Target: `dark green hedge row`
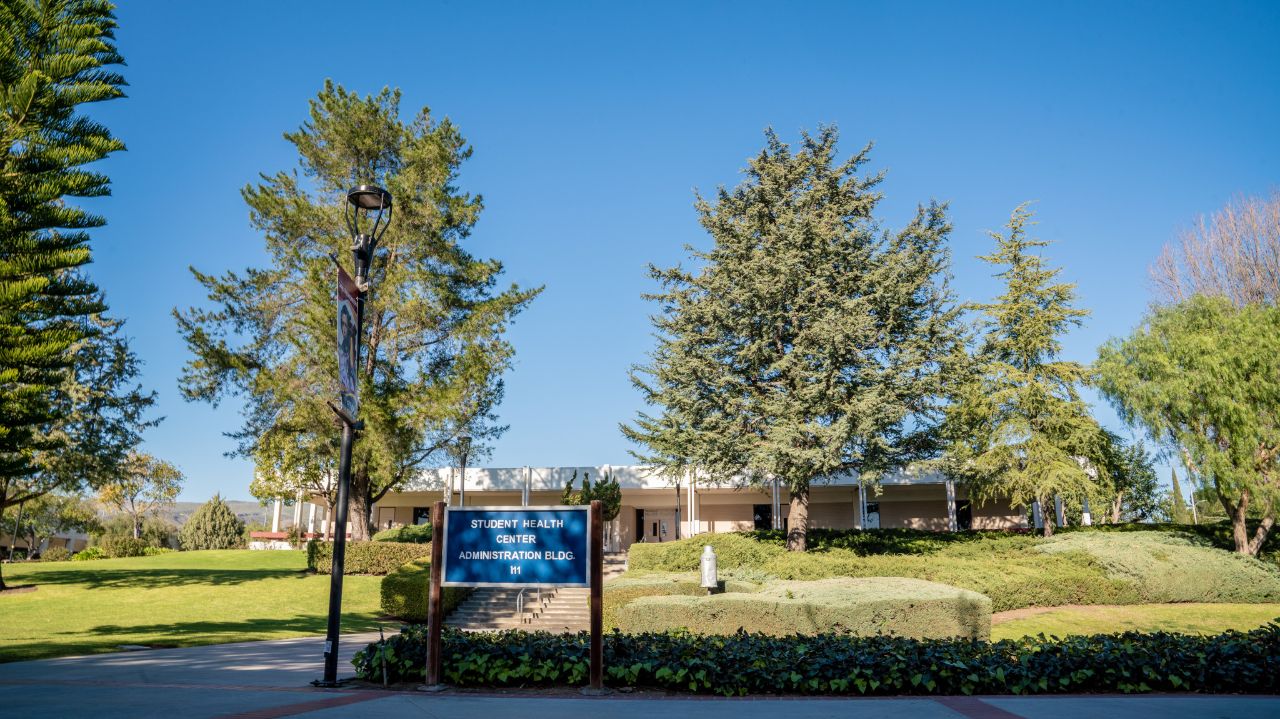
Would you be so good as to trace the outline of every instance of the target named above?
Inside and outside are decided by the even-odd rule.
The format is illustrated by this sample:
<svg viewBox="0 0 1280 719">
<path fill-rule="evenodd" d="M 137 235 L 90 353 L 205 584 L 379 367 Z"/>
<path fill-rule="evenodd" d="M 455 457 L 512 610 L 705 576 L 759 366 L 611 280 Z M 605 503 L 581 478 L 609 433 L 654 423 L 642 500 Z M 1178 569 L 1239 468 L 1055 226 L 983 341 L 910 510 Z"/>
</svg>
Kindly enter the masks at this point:
<svg viewBox="0 0 1280 719">
<path fill-rule="evenodd" d="M 758 634 L 711 637 L 683 633 L 627 635 L 613 632 L 604 638 L 606 684 L 725 695 L 793 693 L 800 694 L 932 695 L 1150 692 L 1273 693 L 1280 691 L 1280 625 L 1272 624 L 1246 633 L 1232 631 L 1216 636 L 1193 636 L 1169 633 L 1097 635 L 1062 639 L 1041 637 L 990 643 L 968 640 L 922 640 L 830 634 L 776 638 Z M 588 634 L 558 635 L 513 630 L 499 633 L 466 633 L 446 629 L 443 642 L 444 682 L 459 687 L 523 687 L 585 684 L 588 672 Z M 416 625 L 358 652 L 352 661 L 360 678 L 381 682 L 384 667 L 389 681 L 421 681 L 425 669 L 426 628 Z"/>
<path fill-rule="evenodd" d="M 429 612 L 430 559 L 425 557 L 405 564 L 383 578 L 380 588 L 380 601 L 382 610 L 386 615 L 410 622 L 427 622 Z M 442 598 L 444 615 L 450 614 L 470 593 L 470 588 L 444 587 Z"/>
<path fill-rule="evenodd" d="M 344 575 L 386 575 L 413 560 L 430 556 L 431 544 L 425 544 L 370 541 L 366 542 L 347 542 L 344 561 Z M 332 543 L 312 539 L 307 546 L 307 558 L 308 568 L 318 573 L 330 574 L 332 566 Z"/>
</svg>

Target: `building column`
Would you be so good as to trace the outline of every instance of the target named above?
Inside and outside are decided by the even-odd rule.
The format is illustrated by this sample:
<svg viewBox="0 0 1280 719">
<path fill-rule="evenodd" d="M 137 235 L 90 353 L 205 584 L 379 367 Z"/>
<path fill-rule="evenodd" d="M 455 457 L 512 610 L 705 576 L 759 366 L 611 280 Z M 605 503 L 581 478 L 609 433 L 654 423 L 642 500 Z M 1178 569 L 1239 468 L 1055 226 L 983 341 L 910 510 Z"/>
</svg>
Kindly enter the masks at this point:
<svg viewBox="0 0 1280 719">
<path fill-rule="evenodd" d="M 1058 527 L 1062 527 L 1066 526 L 1063 504 L 1062 498 L 1060 494 L 1055 494 L 1054 498 L 1055 508 L 1055 517 Z"/>
<path fill-rule="evenodd" d="M 331 509 L 327 504 L 324 508 L 323 525 L 323 540 L 328 542 L 331 538 Z"/>
<path fill-rule="evenodd" d="M 522 497 L 521 495 L 522 506 L 526 507 L 529 506 L 530 496 L 532 469 L 528 466 L 523 467 L 522 480 Z"/>
<path fill-rule="evenodd" d="M 1041 504 L 1037 501 L 1032 501 L 1032 507 L 1033 525 L 1035 529 L 1042 529 L 1044 525 Z"/>
<path fill-rule="evenodd" d="M 958 531 L 958 526 L 956 508 L 956 502 L 954 480 L 946 479 L 945 484 L 949 531 L 954 532 Z"/>
<path fill-rule="evenodd" d="M 271 533 L 279 532 L 282 509 L 282 501 L 278 498 L 273 501 L 273 507 L 271 529 Z"/>
<path fill-rule="evenodd" d="M 1082 503 L 1082 526 L 1091 526 L 1092 522 L 1090 505 L 1087 497 L 1084 497 Z"/>
<path fill-rule="evenodd" d="M 309 509 L 307 529 L 307 534 L 314 534 L 315 530 L 315 522 L 317 510 L 317 506 L 314 502 L 309 502 Z"/>
<path fill-rule="evenodd" d="M 295 499 L 295 501 L 292 524 L 293 528 L 297 531 L 301 530 L 302 501 L 303 494 L 300 491 Z"/>
</svg>

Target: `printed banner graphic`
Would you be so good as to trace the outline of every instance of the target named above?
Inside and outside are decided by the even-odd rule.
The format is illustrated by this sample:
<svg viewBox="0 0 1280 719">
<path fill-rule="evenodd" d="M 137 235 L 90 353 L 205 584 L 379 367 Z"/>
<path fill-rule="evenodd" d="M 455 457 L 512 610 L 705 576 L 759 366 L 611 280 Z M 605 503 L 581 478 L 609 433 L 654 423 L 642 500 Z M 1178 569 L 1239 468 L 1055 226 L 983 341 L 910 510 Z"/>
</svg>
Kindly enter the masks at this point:
<svg viewBox="0 0 1280 719">
<path fill-rule="evenodd" d="M 340 267 L 337 273 L 337 341 L 339 376 L 341 395 L 341 407 L 354 421 L 358 410 L 358 382 L 357 373 L 358 363 L 359 329 L 357 323 L 358 306 L 357 301 L 359 291 L 354 279 Z"/>
<path fill-rule="evenodd" d="M 519 586 L 524 587 L 589 586 L 589 507 L 557 506 L 529 508 L 473 507 L 455 507 L 447 509 L 443 554 L 443 585 L 448 586 Z"/>
</svg>

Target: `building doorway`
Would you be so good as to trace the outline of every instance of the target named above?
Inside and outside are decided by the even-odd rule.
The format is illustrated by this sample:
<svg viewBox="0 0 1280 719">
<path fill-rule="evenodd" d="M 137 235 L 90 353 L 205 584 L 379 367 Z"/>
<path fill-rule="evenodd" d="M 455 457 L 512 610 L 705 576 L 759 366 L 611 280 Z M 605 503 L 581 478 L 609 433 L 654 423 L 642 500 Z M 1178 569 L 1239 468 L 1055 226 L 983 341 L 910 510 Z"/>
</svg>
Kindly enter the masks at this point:
<svg viewBox="0 0 1280 719">
<path fill-rule="evenodd" d="M 753 507 L 754 530 L 766 530 L 773 529 L 772 504 L 755 504 Z"/>
<path fill-rule="evenodd" d="M 634 542 L 642 542 L 645 538 L 645 514 L 643 508 L 635 508 L 635 533 Z"/>
<path fill-rule="evenodd" d="M 972 529 L 972 508 L 970 500 L 960 500 L 956 502 L 956 509 L 957 527 L 961 530 L 968 530 Z"/>
<path fill-rule="evenodd" d="M 866 513 L 863 519 L 863 529 L 880 529 L 880 511 L 878 502 L 867 502 L 865 505 L 866 509 Z"/>
</svg>

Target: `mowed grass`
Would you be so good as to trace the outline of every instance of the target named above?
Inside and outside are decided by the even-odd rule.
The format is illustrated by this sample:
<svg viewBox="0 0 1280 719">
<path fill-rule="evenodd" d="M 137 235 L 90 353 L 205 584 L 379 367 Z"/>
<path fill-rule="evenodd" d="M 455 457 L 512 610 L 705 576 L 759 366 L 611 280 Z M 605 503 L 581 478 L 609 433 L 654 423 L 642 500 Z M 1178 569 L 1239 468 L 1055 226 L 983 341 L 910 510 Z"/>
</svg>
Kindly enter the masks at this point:
<svg viewBox="0 0 1280 719">
<path fill-rule="evenodd" d="M 317 635 L 325 633 L 330 577 L 306 573 L 305 551 L 228 551 L 173 552 L 159 556 L 77 562 L 24 563 L 6 564 L 2 570 L 8 586 L 36 585 L 36 591 L 0 594 L 0 662 L 117 651 L 119 645 L 184 646 Z M 363 631 L 377 628 L 380 576 L 348 576 L 344 578 L 343 632 Z"/>
<path fill-rule="evenodd" d="M 1073 606 L 1009 612 L 993 616 L 992 640 L 1014 639 L 1043 633 L 1047 636 L 1089 635 L 1130 631 L 1151 632 L 1160 631 L 1202 635 L 1217 634 L 1230 629 L 1247 631 L 1280 619 L 1280 603 L 1241 604 L 1186 603 L 1113 606 Z"/>
</svg>

